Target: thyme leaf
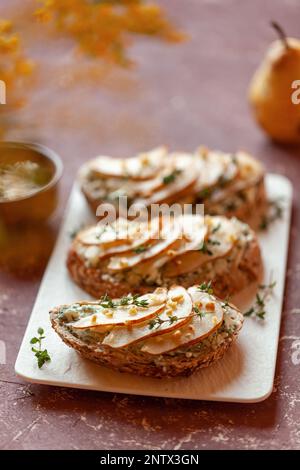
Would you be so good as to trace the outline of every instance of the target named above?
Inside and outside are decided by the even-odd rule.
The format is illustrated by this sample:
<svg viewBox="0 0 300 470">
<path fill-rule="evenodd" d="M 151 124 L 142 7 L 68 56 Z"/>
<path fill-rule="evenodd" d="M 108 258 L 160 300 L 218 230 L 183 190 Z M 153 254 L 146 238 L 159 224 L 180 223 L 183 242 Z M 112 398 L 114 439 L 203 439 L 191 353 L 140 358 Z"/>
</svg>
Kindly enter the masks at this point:
<svg viewBox="0 0 300 470">
<path fill-rule="evenodd" d="M 113 301 L 106 293 L 99 301 L 98 303 L 101 307 L 106 308 L 113 308 L 113 309 L 121 306 L 125 306 L 134 305 L 140 307 L 147 307 L 149 303 L 146 299 L 139 300 L 140 294 L 130 295 L 122 297 L 119 301 Z"/>
<path fill-rule="evenodd" d="M 259 290 L 256 295 L 255 301 L 251 308 L 245 312 L 244 311 L 244 316 L 247 317 L 254 316 L 260 319 L 260 320 L 264 320 L 265 319 L 266 311 L 266 304 L 273 292 L 273 290 L 276 284 L 276 281 L 272 281 L 268 284 L 263 284 L 259 286 Z"/>
<path fill-rule="evenodd" d="M 198 197 L 203 200 L 207 198 L 211 195 L 213 191 L 212 188 L 206 188 L 202 189 L 198 194 Z"/>
<path fill-rule="evenodd" d="M 37 331 L 38 335 L 38 336 L 34 337 L 30 340 L 30 344 L 39 346 L 37 347 L 32 347 L 31 349 L 37 359 L 38 367 L 42 368 L 45 363 L 51 361 L 51 358 L 47 350 L 47 349 L 42 350 L 42 340 L 45 339 L 44 332 L 43 328 L 39 327 Z"/>
<path fill-rule="evenodd" d="M 212 229 L 211 233 L 214 234 L 221 228 L 221 223 L 219 223 Z"/>
<path fill-rule="evenodd" d="M 144 252 L 149 248 L 143 245 L 142 245 L 140 246 L 139 246 L 133 249 L 132 251 L 137 254 Z"/>
<path fill-rule="evenodd" d="M 213 245 L 211 246 L 221 245 L 221 242 L 217 240 L 209 239 L 208 239 L 207 243 Z"/>
<path fill-rule="evenodd" d="M 162 324 L 167 323 L 171 325 L 175 322 L 182 319 L 184 319 L 187 317 L 179 317 L 175 315 L 171 315 L 168 319 L 162 319 L 158 314 L 156 317 L 150 320 L 148 324 L 150 330 L 151 329 L 156 329 L 160 328 Z M 193 307 L 193 312 L 195 312 L 191 314 L 189 318 L 196 316 L 200 317 L 198 318 L 203 318 L 206 314 L 208 312 L 202 311 L 195 305 Z"/>
<path fill-rule="evenodd" d="M 213 255 L 213 253 L 209 248 L 207 245 L 207 242 L 203 241 L 203 242 L 200 248 L 199 247 L 199 251 L 203 253 L 204 254 L 208 254 L 209 256 Z"/>
<path fill-rule="evenodd" d="M 200 292 L 205 292 L 211 295 L 213 294 L 212 281 L 208 281 L 210 282 L 204 282 L 198 286 L 198 290 L 202 291 Z"/>
<path fill-rule="evenodd" d="M 171 173 L 170 174 L 163 177 L 163 184 L 165 184 L 166 185 L 174 182 L 176 178 L 181 172 L 181 170 L 177 170 L 179 169 L 175 170 Z"/>
<path fill-rule="evenodd" d="M 268 207 L 267 212 L 262 218 L 259 227 L 261 230 L 265 230 L 275 221 L 282 218 L 284 209 L 282 205 L 283 198 L 276 198 L 278 199 L 270 200 L 268 203 Z"/>
</svg>

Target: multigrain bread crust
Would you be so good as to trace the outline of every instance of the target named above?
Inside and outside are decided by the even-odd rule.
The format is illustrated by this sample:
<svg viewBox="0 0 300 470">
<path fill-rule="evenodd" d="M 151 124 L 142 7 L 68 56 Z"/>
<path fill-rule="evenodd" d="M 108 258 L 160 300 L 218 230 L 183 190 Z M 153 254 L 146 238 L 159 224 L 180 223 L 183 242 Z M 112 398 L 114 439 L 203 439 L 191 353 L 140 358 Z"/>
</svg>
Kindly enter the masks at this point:
<svg viewBox="0 0 300 470">
<path fill-rule="evenodd" d="M 245 248 L 241 257 L 238 261 L 227 264 L 222 271 L 216 272 L 213 279 L 207 276 L 203 267 L 194 272 L 179 276 L 175 281 L 184 287 L 211 281 L 214 289 L 215 295 L 222 298 L 232 295 L 245 288 L 251 283 L 261 279 L 263 270 L 260 249 L 256 238 L 254 238 Z M 153 286 L 144 284 L 136 285 L 129 284 L 123 280 L 122 282 L 111 282 L 102 278 L 103 273 L 101 268 L 88 267 L 72 247 L 68 253 L 67 266 L 70 274 L 73 280 L 84 290 L 93 296 L 99 298 L 106 294 L 113 298 L 119 297 L 125 295 L 129 292 L 143 294 L 152 290 Z M 174 278 L 163 278 L 163 286 L 170 287 L 174 282 Z"/>
<path fill-rule="evenodd" d="M 156 378 L 171 378 L 177 376 L 189 376 L 198 369 L 207 367 L 221 359 L 227 350 L 237 338 L 239 331 L 243 325 L 242 315 L 238 313 L 240 322 L 239 326 L 236 330 L 226 337 L 217 349 L 212 349 L 204 353 L 200 351 L 192 357 L 186 355 L 186 351 L 173 355 L 164 354 L 164 362 L 160 363 L 154 359 L 153 355 L 139 351 L 138 354 L 128 350 L 122 350 L 114 349 L 104 345 L 99 344 L 98 346 L 87 344 L 77 337 L 73 335 L 59 323 L 58 314 L 62 306 L 53 309 L 50 313 L 50 318 L 52 326 L 57 333 L 68 346 L 74 349 L 83 357 L 101 366 L 104 366 L 119 372 L 128 373 Z"/>
</svg>

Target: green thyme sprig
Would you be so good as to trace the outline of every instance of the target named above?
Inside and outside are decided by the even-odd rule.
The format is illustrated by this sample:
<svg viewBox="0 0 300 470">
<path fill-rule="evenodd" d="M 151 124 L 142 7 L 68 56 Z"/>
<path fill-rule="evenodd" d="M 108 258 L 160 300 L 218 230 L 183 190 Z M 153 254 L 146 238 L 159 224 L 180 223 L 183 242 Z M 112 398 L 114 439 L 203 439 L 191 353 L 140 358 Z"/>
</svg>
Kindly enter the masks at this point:
<svg viewBox="0 0 300 470">
<path fill-rule="evenodd" d="M 261 319 L 259 320 L 263 320 L 265 319 L 266 311 L 266 304 L 269 298 L 272 294 L 274 288 L 276 284 L 276 281 L 272 281 L 268 284 L 264 284 L 259 286 L 259 292 L 257 292 L 255 301 L 252 307 L 247 311 L 244 314 L 245 317 L 256 316 L 254 317 Z"/>
<path fill-rule="evenodd" d="M 139 246 L 133 249 L 132 251 L 137 254 L 143 253 L 143 252 L 147 251 L 148 247 L 143 245 Z"/>
<path fill-rule="evenodd" d="M 199 251 L 210 256 L 214 255 L 213 254 L 213 253 L 208 246 L 208 243 L 204 241 L 203 242 L 200 248 L 199 247 Z"/>
<path fill-rule="evenodd" d="M 215 234 L 221 227 L 221 223 L 218 223 L 211 231 L 212 234 Z"/>
<path fill-rule="evenodd" d="M 106 293 L 99 301 L 98 303 L 101 307 L 106 308 L 117 308 L 121 306 L 125 306 L 134 305 L 140 307 L 147 307 L 149 303 L 146 299 L 139 300 L 140 294 L 130 295 L 122 297 L 119 301 L 113 301 Z"/>
<path fill-rule="evenodd" d="M 213 246 L 218 246 L 222 243 L 219 241 L 214 239 L 208 238 L 207 241 L 203 241 L 201 247 L 200 245 L 199 251 L 210 256 L 214 255 L 210 247 Z M 214 233 L 219 229 L 218 226 L 213 229 L 215 231 L 211 233 Z"/>
<path fill-rule="evenodd" d="M 175 315 L 171 315 L 168 319 L 163 320 L 158 314 L 156 317 L 150 320 L 148 324 L 150 329 L 159 329 L 162 324 L 167 323 L 172 324 L 175 322 L 186 317 L 179 317 Z M 198 286 L 198 290 L 202 292 L 208 293 L 209 295 L 213 295 L 212 281 L 204 282 Z M 198 316 L 200 319 L 204 318 L 207 312 L 200 309 L 197 305 L 193 305 L 193 312 L 190 317 Z M 222 304 L 222 308 L 225 308 L 229 306 L 229 297 Z"/>
<path fill-rule="evenodd" d="M 283 198 L 279 198 L 272 200 L 268 201 L 268 206 L 267 213 L 263 216 L 260 224 L 259 227 L 261 230 L 265 230 L 275 221 L 282 218 L 283 214 L 284 208 L 282 204 L 283 200 Z"/>
<path fill-rule="evenodd" d="M 198 316 L 201 320 L 205 316 L 207 312 L 200 310 L 195 304 L 193 307 L 194 315 L 192 316 Z"/>
<path fill-rule="evenodd" d="M 163 177 L 163 184 L 167 185 L 174 182 L 178 175 L 181 174 L 182 171 L 177 169 L 171 173 Z"/>
<path fill-rule="evenodd" d="M 47 362 L 51 361 L 51 359 L 47 349 L 42 350 L 42 340 L 45 339 L 44 332 L 43 328 L 39 327 L 37 331 L 37 332 L 39 336 L 38 337 L 34 337 L 30 340 L 30 344 L 34 345 L 38 345 L 38 348 L 34 347 L 31 348 L 34 353 L 35 353 L 35 357 L 37 358 L 38 367 L 41 368 Z"/>
<path fill-rule="evenodd" d="M 156 329 L 160 328 L 162 324 L 167 323 L 171 325 L 175 322 L 182 319 L 184 319 L 187 317 L 179 317 L 175 315 L 171 315 L 168 319 L 162 319 L 161 317 L 157 316 L 151 320 L 149 321 L 148 326 L 149 324 L 149 329 Z M 196 316 L 200 317 L 198 318 L 202 318 L 205 316 L 207 312 L 203 311 L 201 311 L 198 307 L 194 305 L 193 308 L 193 314 L 191 314 L 189 318 Z"/>
<path fill-rule="evenodd" d="M 213 246 L 216 246 L 221 245 L 221 242 L 217 240 L 214 240 L 209 238 L 207 241 L 207 243 Z"/>
<path fill-rule="evenodd" d="M 198 290 L 202 291 L 200 292 L 205 292 L 211 295 L 214 293 L 212 285 L 212 281 L 208 281 L 210 282 L 204 282 L 198 286 Z"/>
<path fill-rule="evenodd" d="M 222 308 L 226 310 L 229 306 L 230 308 L 230 296 L 228 295 L 225 300 L 221 303 Z"/>
</svg>

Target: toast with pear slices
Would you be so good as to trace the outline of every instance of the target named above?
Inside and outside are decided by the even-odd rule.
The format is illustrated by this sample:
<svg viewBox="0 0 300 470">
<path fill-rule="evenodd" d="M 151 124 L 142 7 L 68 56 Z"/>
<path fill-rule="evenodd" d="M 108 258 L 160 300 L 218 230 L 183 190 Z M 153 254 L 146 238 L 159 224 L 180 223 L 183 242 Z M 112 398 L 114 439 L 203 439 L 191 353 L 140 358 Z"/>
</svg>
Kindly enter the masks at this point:
<svg viewBox="0 0 300 470">
<path fill-rule="evenodd" d="M 187 376 L 200 368 L 207 367 L 221 358 L 237 337 L 243 323 L 243 317 L 236 307 L 215 297 L 210 284 L 203 284 L 188 289 L 175 285 L 168 289 L 162 287 L 142 296 L 130 294 L 113 300 L 106 295 L 96 302 L 84 301 L 54 308 L 50 313 L 52 326 L 63 341 L 87 359 L 120 372 L 125 372 L 158 378 L 180 376 Z"/>
<path fill-rule="evenodd" d="M 206 216 L 187 214 L 172 218 L 164 217 L 153 219 L 148 222 L 139 223 L 125 219 L 120 219 L 109 225 L 98 224 L 84 229 L 77 234 L 68 253 L 67 264 L 72 279 L 86 291 L 98 299 L 106 293 L 112 297 L 122 296 L 129 292 L 143 294 L 156 287 L 163 286 L 168 288 L 175 283 L 185 287 L 211 281 L 217 295 L 222 298 L 236 293 L 255 281 L 259 281 L 262 273 L 262 263 L 259 245 L 254 231 L 246 224 L 235 218 L 228 219 L 222 216 Z"/>
<path fill-rule="evenodd" d="M 264 183 L 264 169 L 258 161 L 246 152 L 241 151 L 231 154 L 218 151 L 211 151 L 204 147 L 200 147 L 195 153 L 170 152 L 163 146 L 127 159 L 116 159 L 104 156 L 100 156 L 86 163 L 79 172 L 79 179 L 82 190 L 92 210 L 96 214 L 98 206 L 102 203 L 112 203 L 120 213 L 121 196 L 126 196 L 129 206 L 133 204 L 142 204 L 148 208 L 152 204 L 195 203 L 205 203 L 205 214 L 234 216 L 257 228 L 266 209 L 266 199 Z"/>
</svg>

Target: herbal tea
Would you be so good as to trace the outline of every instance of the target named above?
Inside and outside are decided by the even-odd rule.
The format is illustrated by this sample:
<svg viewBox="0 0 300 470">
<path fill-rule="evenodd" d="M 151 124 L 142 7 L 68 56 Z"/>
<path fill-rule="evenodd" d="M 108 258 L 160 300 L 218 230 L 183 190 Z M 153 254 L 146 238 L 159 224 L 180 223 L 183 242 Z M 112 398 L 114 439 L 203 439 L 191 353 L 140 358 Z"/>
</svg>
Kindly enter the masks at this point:
<svg viewBox="0 0 300 470">
<path fill-rule="evenodd" d="M 50 181 L 52 174 L 49 168 L 40 163 L 28 160 L 7 164 L 0 164 L 0 201 L 10 201 L 28 196 L 34 193 L 44 186 Z"/>
</svg>

